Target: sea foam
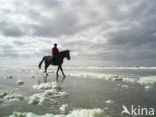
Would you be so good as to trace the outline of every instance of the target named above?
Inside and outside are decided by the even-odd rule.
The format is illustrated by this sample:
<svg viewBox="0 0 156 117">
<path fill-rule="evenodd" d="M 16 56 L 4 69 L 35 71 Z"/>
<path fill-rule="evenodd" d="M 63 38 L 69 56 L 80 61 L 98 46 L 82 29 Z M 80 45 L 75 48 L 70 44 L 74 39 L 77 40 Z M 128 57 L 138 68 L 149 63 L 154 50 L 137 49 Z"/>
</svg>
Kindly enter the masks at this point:
<svg viewBox="0 0 156 117">
<path fill-rule="evenodd" d="M 58 109 L 63 113 L 65 113 L 69 111 L 69 105 L 68 104 L 64 104 Z"/>
<path fill-rule="evenodd" d="M 24 98 L 24 96 L 20 94 L 12 94 L 10 93 L 9 95 L 9 93 L 5 91 L 1 91 L 0 89 L 0 99 L 4 101 L 22 101 Z"/>
<path fill-rule="evenodd" d="M 99 109 L 83 109 L 73 110 L 70 114 L 66 115 L 58 115 L 48 114 L 48 113 L 44 115 L 37 115 L 31 112 L 27 113 L 16 112 L 12 112 L 14 113 L 8 117 L 106 117 L 104 115 L 104 111 L 103 110 L 98 108 Z"/>
<path fill-rule="evenodd" d="M 107 74 L 93 73 L 69 73 L 69 76 L 77 77 L 82 78 L 87 78 L 98 79 L 102 79 L 114 81 L 122 81 L 134 83 L 138 83 L 142 85 L 149 85 L 149 84 L 154 86 L 155 84 L 156 86 L 156 76 L 142 77 L 132 77 L 134 78 L 130 77 L 124 77 L 122 78 L 116 75 Z"/>
<path fill-rule="evenodd" d="M 19 85 L 23 85 L 24 83 L 24 81 L 20 80 L 18 80 L 17 83 Z"/>
<path fill-rule="evenodd" d="M 32 87 L 35 89 L 41 90 L 40 89 L 44 90 L 44 92 L 36 94 L 33 94 L 33 95 L 29 97 L 29 102 L 27 103 L 32 104 L 37 104 L 42 105 L 54 102 L 56 102 L 55 98 L 63 98 L 68 96 L 70 95 L 66 92 L 60 90 L 63 89 L 59 86 L 57 82 L 51 82 L 47 83 L 42 83 L 38 85 L 36 84 Z"/>
<path fill-rule="evenodd" d="M 46 90 L 49 89 L 61 89 L 61 87 L 59 86 L 57 82 L 50 82 L 46 83 L 42 83 L 38 85 L 38 84 L 33 85 L 33 88 L 36 89 L 42 89 Z"/>
</svg>

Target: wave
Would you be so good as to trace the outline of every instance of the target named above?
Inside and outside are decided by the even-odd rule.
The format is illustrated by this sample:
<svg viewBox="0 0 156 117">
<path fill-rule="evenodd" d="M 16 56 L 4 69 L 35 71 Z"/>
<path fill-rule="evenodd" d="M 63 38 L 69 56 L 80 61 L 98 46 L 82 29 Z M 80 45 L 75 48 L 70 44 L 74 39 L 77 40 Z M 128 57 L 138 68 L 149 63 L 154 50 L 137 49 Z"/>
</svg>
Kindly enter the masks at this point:
<svg viewBox="0 0 156 117">
<path fill-rule="evenodd" d="M 152 85 L 156 85 L 156 76 L 142 77 L 123 77 L 125 78 L 120 77 L 117 75 L 111 75 L 96 73 L 68 73 L 69 76 L 77 77 L 82 78 L 87 78 L 98 79 L 102 79 L 115 81 L 119 81 L 132 82 L 138 83 L 142 85 L 150 85 L 148 84 Z"/>
</svg>

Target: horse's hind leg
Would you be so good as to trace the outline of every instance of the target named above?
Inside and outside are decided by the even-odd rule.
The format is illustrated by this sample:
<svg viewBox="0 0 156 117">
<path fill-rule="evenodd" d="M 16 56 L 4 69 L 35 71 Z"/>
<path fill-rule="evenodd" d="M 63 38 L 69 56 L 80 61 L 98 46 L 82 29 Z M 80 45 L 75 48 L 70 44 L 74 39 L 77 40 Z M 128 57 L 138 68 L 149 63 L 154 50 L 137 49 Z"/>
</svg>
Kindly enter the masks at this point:
<svg viewBox="0 0 156 117">
<path fill-rule="evenodd" d="M 47 68 L 48 68 L 50 64 L 46 64 L 45 62 L 45 71 L 44 71 L 48 77 Z"/>
<path fill-rule="evenodd" d="M 43 71 L 47 74 L 45 75 L 48 76 L 47 70 L 47 66 L 45 66 L 45 71 Z"/>
</svg>

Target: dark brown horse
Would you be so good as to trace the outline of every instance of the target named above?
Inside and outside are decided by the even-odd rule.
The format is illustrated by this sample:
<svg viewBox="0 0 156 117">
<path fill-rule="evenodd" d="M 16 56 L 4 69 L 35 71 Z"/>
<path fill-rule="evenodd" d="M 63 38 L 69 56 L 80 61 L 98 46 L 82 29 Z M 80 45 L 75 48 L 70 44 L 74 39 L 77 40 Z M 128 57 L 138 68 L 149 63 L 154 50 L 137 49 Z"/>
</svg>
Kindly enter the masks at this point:
<svg viewBox="0 0 156 117">
<path fill-rule="evenodd" d="M 66 50 L 59 53 L 59 57 L 57 63 L 57 64 L 54 65 L 59 67 L 58 68 L 56 74 L 58 78 L 58 73 L 59 69 L 60 69 L 64 77 L 65 77 L 65 75 L 62 68 L 63 60 L 64 58 L 68 58 L 66 59 L 70 60 L 70 51 L 68 50 Z M 55 63 L 52 63 L 52 56 L 44 56 L 42 60 L 39 64 L 39 69 L 41 69 L 41 66 L 44 60 L 45 64 L 45 71 L 44 71 L 48 77 L 47 69 L 51 63 L 52 65 Z"/>
</svg>

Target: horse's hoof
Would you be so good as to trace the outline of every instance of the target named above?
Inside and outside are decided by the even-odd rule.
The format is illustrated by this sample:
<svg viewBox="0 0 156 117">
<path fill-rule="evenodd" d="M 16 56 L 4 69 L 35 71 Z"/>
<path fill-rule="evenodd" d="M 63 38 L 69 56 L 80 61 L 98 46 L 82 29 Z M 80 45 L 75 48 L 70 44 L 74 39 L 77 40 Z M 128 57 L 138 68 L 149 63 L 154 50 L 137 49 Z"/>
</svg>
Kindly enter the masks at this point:
<svg viewBox="0 0 156 117">
<path fill-rule="evenodd" d="M 63 75 L 64 79 L 66 76 L 67 75 Z"/>
</svg>

